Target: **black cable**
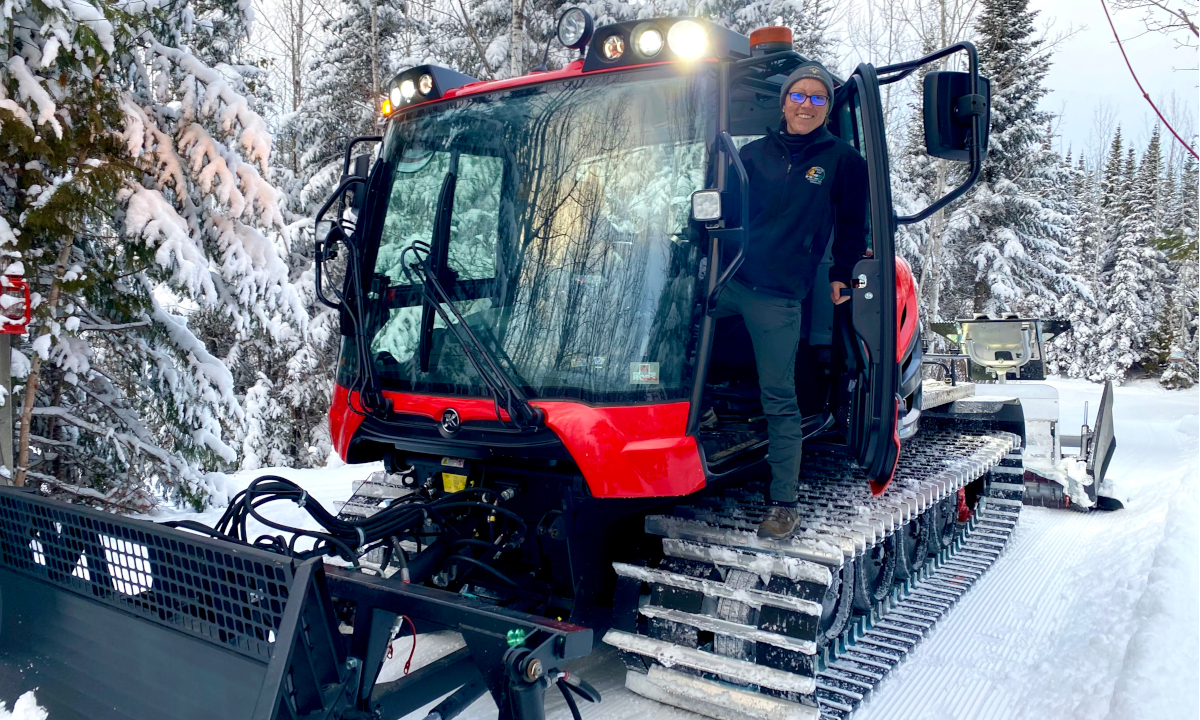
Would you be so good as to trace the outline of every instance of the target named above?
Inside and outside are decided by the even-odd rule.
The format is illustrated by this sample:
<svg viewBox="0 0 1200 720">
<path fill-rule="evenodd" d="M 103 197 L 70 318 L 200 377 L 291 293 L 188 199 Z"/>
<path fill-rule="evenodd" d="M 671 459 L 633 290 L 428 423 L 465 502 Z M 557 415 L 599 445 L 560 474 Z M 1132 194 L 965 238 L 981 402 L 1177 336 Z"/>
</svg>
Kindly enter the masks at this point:
<svg viewBox="0 0 1200 720">
<path fill-rule="evenodd" d="M 566 686 L 564 681 L 560 679 L 557 684 L 572 714 L 573 720 L 582 720 L 580 711 L 571 693 Z"/>
<path fill-rule="evenodd" d="M 461 561 L 482 569 L 492 574 L 512 586 L 518 588 L 522 587 L 520 585 L 503 573 L 490 565 L 474 558 L 462 555 L 453 555 L 447 558 L 446 563 L 450 564 Z"/>
<path fill-rule="evenodd" d="M 497 504 L 483 501 L 490 495 L 495 496 L 495 491 L 485 488 L 470 488 L 431 500 L 415 495 L 400 498 L 371 516 L 360 520 L 342 520 L 328 511 L 297 484 L 280 476 L 266 475 L 255 479 L 232 499 L 229 506 L 212 529 L 197 530 L 208 534 L 250 544 L 248 522 L 251 517 L 269 528 L 291 534 L 291 539 L 285 542 L 283 536 L 262 535 L 253 541 L 254 545 L 271 551 L 303 558 L 337 554 L 350 562 L 356 562 L 362 555 L 399 537 L 412 537 L 421 547 L 420 536 L 436 534 L 421 531 L 427 519 L 431 519 L 444 529 L 438 535 L 461 534 L 443 515 L 458 511 L 480 510 L 515 526 L 514 538 L 523 537 L 529 528 L 521 517 Z M 317 530 L 294 527 L 271 519 L 259 512 L 262 506 L 279 500 L 299 504 L 321 529 Z M 474 558 L 463 558 L 469 564 L 478 564 L 514 586 L 510 578 Z M 313 548 L 302 552 L 296 548 L 301 538 L 312 538 Z M 459 538 L 460 545 L 482 543 L 499 551 L 502 547 L 481 541 L 461 542 L 470 538 Z M 402 566 L 407 566 L 407 558 L 400 548 Z M 179 521 L 179 526 L 186 527 L 187 521 Z M 463 499 L 477 496 L 479 500 Z"/>
</svg>

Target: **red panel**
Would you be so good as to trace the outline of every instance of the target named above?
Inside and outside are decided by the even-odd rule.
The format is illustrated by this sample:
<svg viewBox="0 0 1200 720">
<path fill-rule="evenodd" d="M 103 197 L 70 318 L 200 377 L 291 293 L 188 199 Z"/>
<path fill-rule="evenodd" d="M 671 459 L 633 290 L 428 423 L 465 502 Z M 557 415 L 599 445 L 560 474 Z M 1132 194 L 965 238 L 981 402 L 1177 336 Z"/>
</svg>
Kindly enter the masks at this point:
<svg viewBox="0 0 1200 720">
<path fill-rule="evenodd" d="M 898 395 L 895 404 L 895 414 L 893 428 L 893 437 L 891 440 L 894 450 L 892 466 L 887 477 L 880 480 L 870 480 L 869 484 L 872 496 L 879 496 L 885 491 L 894 477 L 900 455 L 901 445 L 898 433 L 899 427 L 899 410 L 902 403 Z"/>
<path fill-rule="evenodd" d="M 351 440 L 364 418 L 362 413 L 351 409 L 348 402 L 349 398 L 349 391 L 339 384 L 335 383 L 329 417 L 331 438 L 335 449 L 343 460 L 346 460 Z M 355 393 L 356 401 L 357 407 L 357 393 Z"/>
<path fill-rule="evenodd" d="M 897 342 L 896 347 L 898 363 L 903 362 L 915 338 L 919 322 L 919 312 L 914 277 L 910 266 L 903 258 L 896 256 L 896 284 Z"/>
<path fill-rule="evenodd" d="M 689 402 L 679 402 L 656 405 L 594 407 L 570 401 L 534 401 L 533 405 L 545 411 L 547 426 L 557 434 L 581 470 L 592 494 L 597 497 L 645 497 L 686 495 L 704 487 L 705 475 L 695 439 L 685 434 Z M 454 408 L 463 421 L 496 419 L 492 399 L 455 396 L 435 396 L 385 392 L 396 412 L 419 415 L 439 420 L 446 409 Z M 357 395 L 336 384 L 330 415 L 331 434 L 338 453 L 345 460 L 352 438 L 364 416 L 350 408 L 350 402 L 357 408 Z"/>
</svg>

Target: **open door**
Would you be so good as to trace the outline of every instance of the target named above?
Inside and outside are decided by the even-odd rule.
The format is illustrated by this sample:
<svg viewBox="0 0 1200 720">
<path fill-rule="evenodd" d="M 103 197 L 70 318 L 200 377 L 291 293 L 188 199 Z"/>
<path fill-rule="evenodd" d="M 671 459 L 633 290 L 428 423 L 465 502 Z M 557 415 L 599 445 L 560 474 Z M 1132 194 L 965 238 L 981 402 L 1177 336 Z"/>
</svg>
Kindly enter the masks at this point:
<svg viewBox="0 0 1200 720">
<path fill-rule="evenodd" d="M 977 181 L 986 151 L 990 97 L 987 80 L 979 77 L 977 52 L 972 44 L 964 41 L 914 61 L 878 68 L 861 63 L 847 82 L 862 136 L 861 149 L 868 163 L 870 254 L 854 268 L 853 326 L 867 356 L 865 374 L 855 392 L 854 420 L 850 440 L 859 464 L 866 471 L 873 495 L 882 493 L 893 477 L 900 453 L 899 414 L 903 402 L 899 392 L 899 369 L 896 362 L 897 325 L 895 233 L 898 225 L 919 222 L 965 193 Z M 932 71 L 923 76 L 926 151 L 934 157 L 970 163 L 965 181 L 916 215 L 897 216 L 892 205 L 890 172 L 880 86 L 904 79 L 923 66 L 959 52 L 967 53 L 968 72 Z"/>
<path fill-rule="evenodd" d="M 858 262 L 853 270 L 853 327 L 865 350 L 866 370 L 863 380 L 856 389 L 851 440 L 860 466 L 866 470 L 873 494 L 881 494 L 892 478 L 899 456 L 898 415 L 900 404 L 896 358 L 895 233 L 897 219 L 893 210 L 884 120 L 877 71 L 871 64 L 860 64 L 848 80 L 862 133 L 862 150 L 867 161 L 869 186 L 870 256 Z"/>
</svg>

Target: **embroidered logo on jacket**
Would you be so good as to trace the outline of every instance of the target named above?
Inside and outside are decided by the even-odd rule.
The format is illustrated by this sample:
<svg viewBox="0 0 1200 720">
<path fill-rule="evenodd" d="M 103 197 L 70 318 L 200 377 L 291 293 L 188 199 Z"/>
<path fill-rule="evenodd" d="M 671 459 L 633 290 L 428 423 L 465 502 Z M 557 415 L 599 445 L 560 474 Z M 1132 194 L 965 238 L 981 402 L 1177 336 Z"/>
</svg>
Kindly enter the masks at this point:
<svg viewBox="0 0 1200 720">
<path fill-rule="evenodd" d="M 805 177 L 810 182 L 814 184 L 821 185 L 825 175 L 825 170 L 818 166 L 812 166 L 807 172 Z"/>
</svg>

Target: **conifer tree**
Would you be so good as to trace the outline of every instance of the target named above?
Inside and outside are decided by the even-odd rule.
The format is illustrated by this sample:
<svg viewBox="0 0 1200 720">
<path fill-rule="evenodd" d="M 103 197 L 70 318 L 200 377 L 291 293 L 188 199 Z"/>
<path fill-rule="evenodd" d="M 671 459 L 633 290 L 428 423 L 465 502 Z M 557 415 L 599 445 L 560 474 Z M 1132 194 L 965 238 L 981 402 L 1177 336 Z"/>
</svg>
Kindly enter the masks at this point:
<svg viewBox="0 0 1200 720">
<path fill-rule="evenodd" d="M 991 138 L 983 170 L 972 196 L 958 207 L 949 221 L 945 241 L 948 248 L 959 260 L 957 287 L 964 288 L 959 297 L 964 312 L 994 312 L 1011 310 L 1036 298 L 1053 299 L 1058 276 L 1067 269 L 1065 243 L 1069 234 L 1069 220 L 1042 196 L 1056 168 L 1056 155 L 1043 146 L 1043 129 L 1051 118 L 1037 106 L 1046 91 L 1044 84 L 1050 61 L 1035 33 L 1035 12 L 1028 9 L 1028 0 L 984 0 L 978 24 L 981 72 L 991 78 Z"/>
<path fill-rule="evenodd" d="M 282 338 L 304 326 L 305 316 L 280 257 L 287 252 L 274 190 L 263 177 L 270 156 L 271 134 L 242 91 L 244 77 L 234 63 L 209 64 L 196 53 L 223 53 L 212 18 L 224 22 L 228 16 L 190 3 L 95 5 L 79 0 L 67 4 L 9 3 L 13 13 L 0 19 L 0 35 L 12 59 L 0 71 L 5 97 L 0 103 L 0 141 L 10 144 L 7 169 L 13 174 L 3 226 L 10 275 L 23 270 L 36 295 L 28 342 L 19 347 L 13 374 L 21 376 L 16 482 L 35 481 L 85 500 L 128 508 L 144 508 L 160 497 L 222 502 L 227 490 L 219 469 L 235 462 L 238 454 L 229 443 L 244 414 L 228 360 L 211 352 L 217 339 L 231 349 L 259 334 Z M 220 332 L 204 336 L 205 317 L 221 319 Z"/>
<path fill-rule="evenodd" d="M 1160 380 L 1165 387 L 1180 388 L 1192 387 L 1200 378 L 1197 357 L 1197 327 L 1200 308 L 1197 298 L 1197 286 L 1200 281 L 1200 249 L 1197 242 L 1197 182 L 1197 164 L 1194 158 L 1185 158 L 1185 164 L 1177 181 L 1173 185 L 1176 191 L 1165 213 L 1167 226 L 1158 247 L 1166 256 L 1171 272 L 1172 281 L 1167 291 L 1167 302 L 1160 317 L 1161 344 L 1168 349 Z"/>
<path fill-rule="evenodd" d="M 1086 168 L 1082 157 L 1075 167 L 1071 169 L 1069 153 L 1063 166 L 1070 174 L 1070 185 L 1075 222 L 1070 244 L 1069 272 L 1078 284 L 1064 292 L 1057 314 L 1071 322 L 1070 330 L 1053 338 L 1047 348 L 1050 371 L 1070 377 L 1088 378 L 1093 369 L 1093 352 L 1097 339 L 1099 321 L 1095 299 L 1096 273 L 1096 247 L 1098 240 L 1097 206 L 1098 198 L 1092 175 Z"/>
<path fill-rule="evenodd" d="M 1103 377 L 1117 381 L 1125 379 L 1132 367 L 1149 362 L 1152 366 L 1156 363 L 1155 350 L 1147 344 L 1163 303 L 1161 258 L 1156 248 L 1155 213 L 1160 186 L 1161 157 L 1159 135 L 1156 130 L 1139 166 L 1130 147 L 1125 166 L 1125 191 L 1119 205 L 1123 210 L 1123 216 L 1117 224 L 1112 270 L 1107 279 L 1106 316 L 1101 326 L 1101 337 L 1098 345 L 1099 371 Z"/>
</svg>

